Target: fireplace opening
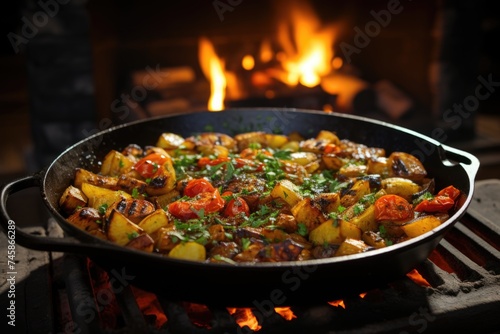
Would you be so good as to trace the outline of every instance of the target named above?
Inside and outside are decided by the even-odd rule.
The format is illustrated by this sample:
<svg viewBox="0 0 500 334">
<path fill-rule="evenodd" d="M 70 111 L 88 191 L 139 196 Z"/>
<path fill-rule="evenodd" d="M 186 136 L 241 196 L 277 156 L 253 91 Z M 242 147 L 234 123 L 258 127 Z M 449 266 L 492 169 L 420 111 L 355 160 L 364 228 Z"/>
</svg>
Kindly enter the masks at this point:
<svg viewBox="0 0 500 334">
<path fill-rule="evenodd" d="M 334 4 L 317 1 L 232 2 L 214 1 L 199 12 L 184 3 L 161 5 L 153 7 L 132 2 L 124 4 L 89 2 L 94 59 L 98 104 L 102 112 L 118 121 L 160 115 L 192 109 L 217 109 L 235 107 L 287 107 L 315 109 L 359 114 L 426 128 L 433 112 L 431 108 L 433 89 L 429 78 L 431 67 L 440 60 L 435 54 L 440 46 L 434 33 L 439 12 L 438 4 L 404 4 L 397 2 L 379 2 L 368 7 L 360 2 L 338 2 Z M 218 105 L 210 107 L 208 101 L 212 92 L 216 97 Z M 119 9 L 120 15 L 112 15 Z"/>
</svg>

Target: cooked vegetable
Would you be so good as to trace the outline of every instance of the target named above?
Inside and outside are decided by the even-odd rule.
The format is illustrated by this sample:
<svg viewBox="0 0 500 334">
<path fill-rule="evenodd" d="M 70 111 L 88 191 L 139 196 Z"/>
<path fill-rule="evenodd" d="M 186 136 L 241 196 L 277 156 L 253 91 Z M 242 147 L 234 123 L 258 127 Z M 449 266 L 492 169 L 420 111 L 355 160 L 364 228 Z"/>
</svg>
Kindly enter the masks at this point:
<svg viewBox="0 0 500 334">
<path fill-rule="evenodd" d="M 441 221 L 434 216 L 430 215 L 428 216 L 423 216 L 402 225 L 401 227 L 408 237 L 413 238 L 430 231 L 441 224 Z"/>
<path fill-rule="evenodd" d="M 86 206 L 88 200 L 87 197 L 80 189 L 71 185 L 66 188 L 61 197 L 59 201 L 59 205 L 62 210 L 67 214 L 72 214 L 77 208 L 81 207 Z"/>
<path fill-rule="evenodd" d="M 119 245 L 123 246 L 127 245 L 130 241 L 138 236 L 143 233 L 143 229 L 129 220 L 129 219 L 117 210 L 112 210 L 112 211 L 109 217 L 107 228 L 107 236 L 109 240 Z"/>
<path fill-rule="evenodd" d="M 413 217 L 413 208 L 411 204 L 403 198 L 397 195 L 390 194 L 379 197 L 375 202 L 375 218 L 379 221 L 383 220 L 396 221 L 406 220 Z"/>
<path fill-rule="evenodd" d="M 188 242 L 186 243 L 182 243 L 175 246 L 169 253 L 169 257 L 188 260 L 200 261 L 204 261 L 206 258 L 206 251 L 204 246 L 198 243 L 194 242 Z"/>
<path fill-rule="evenodd" d="M 404 152 L 393 152 L 387 157 L 384 148 L 372 147 L 340 138 L 333 131 L 322 130 L 315 137 L 306 138 L 296 132 L 289 135 L 267 133 L 260 131 L 241 133 L 232 137 L 227 134 L 208 132 L 185 137 L 169 132 L 160 135 L 155 146 L 140 147 L 134 144 L 112 150 L 104 157 L 97 171 L 77 167 L 73 184 L 67 187 L 59 201 L 60 208 L 71 224 L 90 234 L 121 246 L 173 258 L 220 263 L 297 261 L 354 254 L 390 246 L 428 232 L 438 226 L 452 214 L 461 191 L 451 185 L 434 194 L 434 179 L 428 178 L 425 168 L 416 157 Z"/>
</svg>

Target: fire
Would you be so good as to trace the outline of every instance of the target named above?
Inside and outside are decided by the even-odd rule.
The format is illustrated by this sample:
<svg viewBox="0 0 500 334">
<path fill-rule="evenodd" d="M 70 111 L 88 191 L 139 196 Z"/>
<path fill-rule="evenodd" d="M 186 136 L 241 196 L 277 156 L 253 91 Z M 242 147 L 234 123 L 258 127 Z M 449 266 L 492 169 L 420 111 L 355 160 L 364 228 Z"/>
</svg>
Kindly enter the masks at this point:
<svg viewBox="0 0 500 334">
<path fill-rule="evenodd" d="M 289 321 L 295 318 L 297 318 L 295 314 L 293 312 L 290 307 L 277 307 L 273 310 L 286 320 Z"/>
<path fill-rule="evenodd" d="M 341 307 L 345 309 L 345 304 L 343 300 L 334 300 L 336 301 L 331 301 L 327 303 L 329 304 L 336 307 Z"/>
<path fill-rule="evenodd" d="M 250 308 L 227 308 L 228 312 L 235 317 L 235 319 L 239 326 L 243 328 L 244 326 L 248 326 L 251 330 L 256 331 L 260 330 L 262 326 L 260 325 L 259 324 L 257 319 Z"/>
<path fill-rule="evenodd" d="M 205 76 L 210 82 L 210 97 L 208 103 L 208 110 L 213 111 L 219 111 L 224 109 L 225 92 L 227 83 L 225 73 L 224 74 L 225 65 L 224 61 L 220 59 L 217 55 L 211 42 L 205 38 L 201 38 L 199 42 L 199 57 L 201 68 Z"/>
<path fill-rule="evenodd" d="M 413 281 L 418 284 L 422 286 L 430 287 L 431 286 L 429 282 L 415 269 L 413 269 L 413 270 L 408 273 L 407 272 L 407 277 L 408 277 Z"/>
<path fill-rule="evenodd" d="M 201 69 L 204 75 L 210 82 L 210 94 L 208 105 L 209 111 L 218 111 L 224 109 L 224 103 L 247 97 L 253 93 L 261 94 L 269 99 L 273 98 L 281 88 L 282 83 L 292 88 L 300 85 L 304 87 L 312 88 L 320 85 L 326 92 L 331 94 L 329 90 L 339 90 L 331 84 L 325 89 L 322 82 L 327 80 L 343 66 L 343 59 L 334 55 L 334 43 L 339 30 L 332 24 L 323 24 L 310 5 L 303 1 L 288 1 L 279 6 L 279 16 L 277 20 L 276 35 L 267 37 L 263 39 L 256 54 L 247 54 L 242 57 L 237 68 L 244 71 L 236 72 L 234 59 L 227 59 L 227 66 L 232 71 L 227 70 L 225 60 L 218 56 L 211 41 L 204 37 L 199 39 L 199 51 L 198 55 Z M 327 111 L 333 111 L 333 106 L 328 105 L 323 108 Z M 225 54 L 223 48 L 221 53 Z"/>
<path fill-rule="evenodd" d="M 313 11 L 306 3 L 300 3 L 296 2 L 291 6 L 282 7 L 289 10 L 288 15 L 288 20 L 281 22 L 278 27 L 278 41 L 283 49 L 278 58 L 287 74 L 288 75 L 280 77 L 285 79 L 284 82 L 292 87 L 299 83 L 307 87 L 314 87 L 320 84 L 322 77 L 330 73 L 332 69 L 332 62 L 334 58 L 333 45 L 335 38 L 335 29 L 331 26 L 322 27 L 321 22 L 318 20 Z"/>
</svg>

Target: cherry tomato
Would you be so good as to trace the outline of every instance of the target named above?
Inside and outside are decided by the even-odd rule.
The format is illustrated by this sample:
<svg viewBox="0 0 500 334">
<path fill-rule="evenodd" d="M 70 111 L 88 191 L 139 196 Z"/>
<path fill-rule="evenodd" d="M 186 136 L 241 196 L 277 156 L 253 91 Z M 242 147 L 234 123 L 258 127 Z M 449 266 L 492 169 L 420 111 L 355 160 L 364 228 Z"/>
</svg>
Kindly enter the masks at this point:
<svg viewBox="0 0 500 334">
<path fill-rule="evenodd" d="M 397 195 L 391 194 L 387 194 L 389 195 L 384 195 L 377 199 L 374 204 L 375 206 L 375 214 L 376 220 L 387 220 L 396 221 L 405 220 L 413 217 L 414 214 L 412 205 L 405 199 Z"/>
<path fill-rule="evenodd" d="M 442 195 L 438 195 L 429 200 L 425 199 L 415 206 L 415 211 L 420 212 L 446 212 L 454 206 L 454 201 L 451 197 Z"/>
<path fill-rule="evenodd" d="M 324 153 L 337 153 L 341 152 L 341 148 L 338 146 L 334 144 L 328 144 L 325 146 Z"/>
<path fill-rule="evenodd" d="M 202 178 L 198 179 L 194 179 L 189 181 L 184 189 L 183 193 L 185 196 L 194 197 L 199 194 L 202 193 L 206 192 L 210 192 L 210 193 L 215 191 L 215 189 L 211 183 L 207 180 Z"/>
<path fill-rule="evenodd" d="M 184 220 L 199 218 L 201 210 L 203 210 L 203 214 L 208 214 L 217 212 L 223 209 L 225 204 L 224 199 L 220 196 L 219 192 L 216 188 L 214 192 L 203 192 L 198 194 L 194 197 L 187 200 L 180 200 L 173 202 L 168 205 L 168 209 L 171 214 L 177 218 Z"/>
<path fill-rule="evenodd" d="M 169 158 L 167 156 L 157 153 L 152 153 L 141 159 L 134 165 L 134 169 L 145 179 L 152 178 Z"/>
<path fill-rule="evenodd" d="M 203 168 L 207 166 L 207 165 L 211 166 L 215 166 L 220 164 L 224 162 L 230 161 L 230 159 L 226 157 L 224 158 L 219 158 L 211 159 L 208 157 L 202 157 L 198 160 L 198 164 L 197 162 L 198 167 Z"/>
<path fill-rule="evenodd" d="M 251 215 L 250 214 L 250 210 L 248 204 L 243 198 L 239 197 L 234 197 L 229 200 L 225 206 L 223 213 L 224 217 L 234 217 L 239 215 L 242 213 L 247 216 Z M 224 192 L 222 195 L 223 197 L 232 195 L 232 192 Z"/>
<path fill-rule="evenodd" d="M 453 186 L 449 186 L 439 191 L 437 195 L 440 196 L 446 196 L 454 200 L 456 200 L 460 194 L 460 190 L 459 190 Z"/>
</svg>

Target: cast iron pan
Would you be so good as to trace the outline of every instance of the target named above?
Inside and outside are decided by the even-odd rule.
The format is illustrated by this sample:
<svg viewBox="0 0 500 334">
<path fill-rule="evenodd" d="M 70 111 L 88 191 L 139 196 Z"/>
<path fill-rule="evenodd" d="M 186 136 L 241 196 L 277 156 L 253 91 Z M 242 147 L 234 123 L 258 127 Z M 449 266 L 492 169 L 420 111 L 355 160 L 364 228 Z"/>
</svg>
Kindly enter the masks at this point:
<svg viewBox="0 0 500 334">
<path fill-rule="evenodd" d="M 9 217 L 6 206 L 10 194 L 31 187 L 39 187 L 44 203 L 65 232 L 65 238 L 36 237 L 16 228 L 16 243 L 37 250 L 77 253 L 90 258 L 103 268 L 120 276 L 122 285 L 131 284 L 171 299 L 226 306 L 257 306 L 266 307 L 332 300 L 380 286 L 401 277 L 427 258 L 445 234 L 464 213 L 472 198 L 475 176 L 479 166 L 478 159 L 466 152 L 443 145 L 433 139 L 403 128 L 361 117 L 307 110 L 283 109 L 233 109 L 220 112 L 199 111 L 150 119 L 114 127 L 86 139 L 67 149 L 44 171 L 6 184 L 1 191 L 2 225 L 7 232 Z M 162 132 L 173 132 L 185 136 L 205 131 L 223 132 L 232 135 L 245 131 L 260 130 L 287 133 L 298 130 L 305 138 L 312 137 L 321 129 L 335 131 L 339 137 L 372 146 L 385 148 L 387 153 L 402 151 L 411 153 L 421 159 L 430 176 L 436 179 L 436 190 L 451 184 L 464 191 L 461 207 L 444 223 L 434 230 L 411 240 L 386 248 L 348 256 L 299 262 L 244 264 L 201 263 L 167 258 L 118 246 L 100 240 L 69 224 L 58 210 L 58 201 L 63 191 L 72 181 L 76 166 L 97 171 L 97 164 L 110 149 L 122 149 L 131 142 L 142 146 L 154 144 Z"/>
</svg>

